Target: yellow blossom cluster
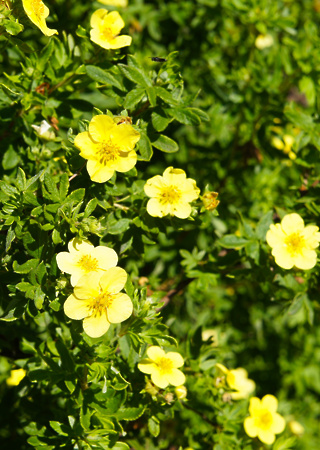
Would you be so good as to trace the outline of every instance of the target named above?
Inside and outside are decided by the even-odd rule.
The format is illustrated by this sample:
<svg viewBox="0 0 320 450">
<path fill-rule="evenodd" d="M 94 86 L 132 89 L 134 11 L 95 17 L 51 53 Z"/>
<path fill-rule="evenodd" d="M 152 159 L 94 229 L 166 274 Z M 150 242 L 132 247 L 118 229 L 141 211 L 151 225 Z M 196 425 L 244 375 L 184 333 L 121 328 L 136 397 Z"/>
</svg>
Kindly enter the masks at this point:
<svg viewBox="0 0 320 450">
<path fill-rule="evenodd" d="M 83 320 L 83 327 L 85 332 L 91 337 L 96 338 L 101 336 L 107 332 L 111 324 L 123 322 L 131 316 L 133 309 L 132 301 L 128 295 L 120 292 L 123 289 L 127 279 L 127 274 L 125 270 L 116 266 L 119 258 L 113 249 L 101 246 L 95 247 L 88 241 L 82 241 L 78 239 L 74 239 L 68 244 L 69 252 L 62 252 L 57 255 L 57 262 L 59 269 L 65 272 L 71 274 L 71 283 L 74 287 L 74 292 L 67 299 L 64 304 L 64 310 L 66 315 L 70 318 L 76 320 Z"/>
</svg>

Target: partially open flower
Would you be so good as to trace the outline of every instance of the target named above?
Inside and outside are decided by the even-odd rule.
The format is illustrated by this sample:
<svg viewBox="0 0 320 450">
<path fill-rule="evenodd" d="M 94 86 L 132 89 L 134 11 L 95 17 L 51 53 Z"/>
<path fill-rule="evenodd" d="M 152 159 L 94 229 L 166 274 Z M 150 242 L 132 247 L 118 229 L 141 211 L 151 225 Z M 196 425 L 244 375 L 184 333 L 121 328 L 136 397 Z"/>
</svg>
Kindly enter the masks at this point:
<svg viewBox="0 0 320 450">
<path fill-rule="evenodd" d="M 126 282 L 127 274 L 124 269 L 118 267 L 114 267 L 107 270 L 101 277 L 101 273 L 93 272 L 83 276 L 78 282 L 74 289 L 74 293 L 69 296 L 64 304 L 64 309 L 65 313 L 69 318 L 77 320 L 83 320 L 83 328 L 87 335 L 94 338 L 100 337 L 108 331 L 111 323 L 120 323 L 127 319 L 131 316 L 133 309 L 132 301 L 128 295 L 120 292 L 123 288 Z"/>
<path fill-rule="evenodd" d="M 117 265 L 118 257 L 115 251 L 111 248 L 102 246 L 94 247 L 89 241 L 81 240 L 75 238 L 69 242 L 68 246 L 69 252 L 59 252 L 56 257 L 58 266 L 61 271 L 71 274 L 71 283 L 74 287 L 78 281 L 82 276 L 92 272 L 96 272 L 102 274 L 107 270 Z"/>
<path fill-rule="evenodd" d="M 174 386 L 179 386 L 185 383 L 185 376 L 178 368 L 184 364 L 184 360 L 180 354 L 176 352 L 171 352 L 165 353 L 164 350 L 157 346 L 150 346 L 147 351 L 148 359 L 144 359 L 138 365 L 139 370 L 147 374 L 151 374 L 151 379 L 154 384 L 162 389 L 164 389 L 170 384 Z"/>
<path fill-rule="evenodd" d="M 48 28 L 46 23 L 46 19 L 49 15 L 49 10 L 42 0 L 22 0 L 22 4 L 25 11 L 29 19 L 42 31 L 44 35 L 48 36 L 52 36 L 54 34 L 58 34 L 57 30 Z"/>
<path fill-rule="evenodd" d="M 140 133 L 127 123 L 116 124 L 112 118 L 106 115 L 96 115 L 90 122 L 88 132 L 79 133 L 76 137 L 74 143 L 80 150 L 80 155 L 87 160 L 87 169 L 92 181 L 101 183 L 109 180 L 113 175 L 115 171 L 122 172 L 127 172 L 135 166 L 137 159 L 137 155 L 134 150 L 135 144 L 140 140 Z"/>
<path fill-rule="evenodd" d="M 283 417 L 276 412 L 278 405 L 277 399 L 272 395 L 266 395 L 261 400 L 256 397 L 251 398 L 249 409 L 250 417 L 247 417 L 244 422 L 244 427 L 247 434 L 251 437 L 258 437 L 260 441 L 266 444 L 272 444 L 275 440 L 275 434 L 281 433 L 285 427 L 285 421 Z"/>
<path fill-rule="evenodd" d="M 113 11 L 109 13 L 106 9 L 97 9 L 92 15 L 90 24 L 92 28 L 90 32 L 90 37 L 93 42 L 106 49 L 118 49 L 130 45 L 132 40 L 131 36 L 123 35 L 119 36 L 120 31 L 125 25 L 125 24 L 119 13 L 117 11 Z"/>
<path fill-rule="evenodd" d="M 35 130 L 37 134 L 41 139 L 49 141 L 50 140 L 54 140 L 55 138 L 55 134 L 53 130 L 52 131 L 52 127 L 47 121 L 43 120 L 40 125 L 40 126 L 35 125 L 31 125 L 34 130 Z"/>
<path fill-rule="evenodd" d="M 264 49 L 272 46 L 274 42 L 272 35 L 268 34 L 262 35 L 264 34 L 259 34 L 261 35 L 258 35 L 255 41 L 255 45 L 259 50 L 263 50 Z"/>
</svg>

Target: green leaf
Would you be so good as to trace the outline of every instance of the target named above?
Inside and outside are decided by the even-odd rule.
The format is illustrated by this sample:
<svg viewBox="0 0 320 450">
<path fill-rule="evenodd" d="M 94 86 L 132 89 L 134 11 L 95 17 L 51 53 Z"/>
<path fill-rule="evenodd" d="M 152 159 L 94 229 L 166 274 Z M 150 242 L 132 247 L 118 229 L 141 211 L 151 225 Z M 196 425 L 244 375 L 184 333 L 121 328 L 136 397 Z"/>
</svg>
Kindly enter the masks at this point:
<svg viewBox="0 0 320 450">
<path fill-rule="evenodd" d="M 198 125 L 202 122 L 201 121 L 198 115 L 193 112 L 192 112 L 191 108 L 184 108 L 180 107 L 180 108 L 167 109 L 166 112 L 172 117 L 181 123 L 185 124 L 186 125 Z"/>
<path fill-rule="evenodd" d="M 179 146 L 178 145 L 175 141 L 168 137 L 163 135 L 159 135 L 157 139 L 154 141 L 152 141 L 152 146 L 153 146 L 162 151 L 166 153 L 173 153 L 178 151 L 179 150 Z"/>
<path fill-rule="evenodd" d="M 17 188 L 21 191 L 25 191 L 26 189 L 26 179 L 25 172 L 19 167 L 17 172 L 16 183 Z"/>
<path fill-rule="evenodd" d="M 175 98 L 173 97 L 171 93 L 162 87 L 158 86 L 155 86 L 156 93 L 163 101 L 171 106 L 178 106 L 179 104 Z"/>
<path fill-rule="evenodd" d="M 22 274 L 24 274 L 28 273 L 33 269 L 37 267 L 39 263 L 39 259 L 30 259 L 25 263 L 21 265 L 18 264 L 17 261 L 14 261 L 13 264 L 13 268 L 14 272 Z"/>
<path fill-rule="evenodd" d="M 111 234 L 116 235 L 122 233 L 128 229 L 130 225 L 131 221 L 130 219 L 120 219 L 118 220 L 115 219 L 108 221 L 107 232 Z"/>
<path fill-rule="evenodd" d="M 98 204 L 98 200 L 96 198 L 92 198 L 87 204 L 84 213 L 84 218 L 88 218 L 93 212 L 96 208 Z"/>
<path fill-rule="evenodd" d="M 141 130 L 140 134 L 140 138 L 138 143 L 140 155 L 139 156 L 139 160 L 146 161 L 150 161 L 151 158 L 153 154 L 152 146 L 149 138 L 145 132 Z"/>
<path fill-rule="evenodd" d="M 245 246 L 249 241 L 246 239 L 242 237 L 239 237 L 235 235 L 233 235 L 229 234 L 231 235 L 226 235 L 222 237 L 219 241 L 220 245 L 226 248 L 231 248 L 229 249 L 237 248 L 241 248 Z"/>
<path fill-rule="evenodd" d="M 144 414 L 145 406 L 143 405 L 138 407 L 122 408 L 121 409 L 117 411 L 116 416 L 118 420 L 136 420 Z"/>
<path fill-rule="evenodd" d="M 61 423 L 56 421 L 49 421 L 50 425 L 55 432 L 60 435 L 67 436 L 69 436 L 70 432 L 71 431 L 69 427 L 64 424 Z"/>
<path fill-rule="evenodd" d="M 61 177 L 59 187 L 59 193 L 60 201 L 64 201 L 67 195 L 69 188 L 69 178 L 68 174 L 64 173 Z"/>
<path fill-rule="evenodd" d="M 148 428 L 150 433 L 155 437 L 156 437 L 159 435 L 160 431 L 160 423 L 158 419 L 154 416 L 152 416 L 152 417 L 148 419 Z"/>
<path fill-rule="evenodd" d="M 126 78 L 139 85 L 146 88 L 147 87 L 151 87 L 152 83 L 149 77 L 144 73 L 142 69 L 140 69 L 133 67 L 127 66 L 122 64 L 118 64 L 118 66 L 117 66 Z"/>
<path fill-rule="evenodd" d="M 83 199 L 85 194 L 85 190 L 84 188 L 80 188 L 74 191 L 65 199 L 64 204 L 73 203 L 80 203 Z"/>
<path fill-rule="evenodd" d="M 51 200 L 55 202 L 59 202 L 60 201 L 60 197 L 59 192 L 56 186 L 56 184 L 53 180 L 52 176 L 47 171 L 44 175 L 44 182 L 46 189 L 47 189 Z"/>
<path fill-rule="evenodd" d="M 4 170 L 8 170 L 12 169 L 18 165 L 20 161 L 20 157 L 16 151 L 14 150 L 12 146 L 10 146 L 8 150 L 4 153 L 3 157 L 2 164 Z"/>
<path fill-rule="evenodd" d="M 5 247 L 5 251 L 6 253 L 10 250 L 11 246 L 12 243 L 15 238 L 15 234 L 14 230 L 10 227 L 7 232 L 6 239 Z"/>
<path fill-rule="evenodd" d="M 86 68 L 87 75 L 93 80 L 106 85 L 110 84 L 110 85 L 115 87 L 122 91 L 125 91 L 125 89 L 115 75 L 108 71 L 106 71 L 98 67 L 90 65 L 89 64 Z"/>
<path fill-rule="evenodd" d="M 288 313 L 289 315 L 293 315 L 295 314 L 301 309 L 307 298 L 307 294 L 302 292 L 298 292 L 300 293 L 297 293 L 288 309 Z"/>
<path fill-rule="evenodd" d="M 170 118 L 166 117 L 165 112 L 161 109 L 157 109 L 157 111 L 152 112 L 151 117 L 152 124 L 155 130 L 158 132 L 164 131 L 173 119 L 169 117 Z"/>
<path fill-rule="evenodd" d="M 156 97 L 157 99 L 156 91 L 154 87 L 150 87 L 146 89 L 146 90 L 151 107 L 155 107 L 156 105 Z"/>
<path fill-rule="evenodd" d="M 269 211 L 263 216 L 262 216 L 256 227 L 256 235 L 259 240 L 264 241 L 268 230 L 273 222 L 273 211 Z"/>
<path fill-rule="evenodd" d="M 124 107 L 129 110 L 133 110 L 135 106 L 139 103 L 146 94 L 146 92 L 144 88 L 136 88 L 138 89 L 133 89 L 129 91 L 125 98 Z"/>
</svg>

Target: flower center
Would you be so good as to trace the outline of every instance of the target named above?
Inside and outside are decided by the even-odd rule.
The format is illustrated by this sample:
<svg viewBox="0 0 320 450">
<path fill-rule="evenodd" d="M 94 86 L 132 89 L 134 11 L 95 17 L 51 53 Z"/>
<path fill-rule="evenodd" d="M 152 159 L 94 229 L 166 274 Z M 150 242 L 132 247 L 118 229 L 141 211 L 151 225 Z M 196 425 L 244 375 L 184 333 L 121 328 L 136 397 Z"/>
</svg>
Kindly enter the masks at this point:
<svg viewBox="0 0 320 450">
<path fill-rule="evenodd" d="M 171 371 L 173 367 L 172 361 L 169 358 L 163 357 L 159 359 L 156 363 L 161 373 L 161 374 L 165 374 Z"/>
<path fill-rule="evenodd" d="M 287 247 L 287 249 L 292 256 L 296 255 L 297 254 L 302 253 L 302 251 L 305 246 L 305 240 L 303 236 L 298 232 L 296 232 L 291 234 L 285 238 L 284 242 Z"/>
<path fill-rule="evenodd" d="M 89 305 L 89 310 L 91 311 L 91 315 L 96 316 L 100 316 L 105 312 L 108 307 L 110 307 L 114 299 L 114 295 L 111 294 L 107 292 L 102 292 L 96 297 L 91 299 L 91 301 Z"/>
<path fill-rule="evenodd" d="M 89 255 L 83 255 L 78 262 L 78 265 L 87 273 L 92 271 L 96 271 L 98 268 L 98 260 L 95 258 L 93 258 Z"/>
<path fill-rule="evenodd" d="M 262 412 L 258 419 L 258 427 L 266 430 L 270 428 L 273 422 L 272 414 L 268 411 L 262 411 Z"/>
<path fill-rule="evenodd" d="M 176 203 L 180 200 L 181 196 L 181 191 L 175 186 L 171 185 L 162 189 L 160 196 L 160 202 L 163 204 L 168 204 L 166 203 L 172 204 Z"/>
<path fill-rule="evenodd" d="M 97 152 L 98 159 L 101 165 L 107 165 L 110 161 L 114 161 L 118 159 L 119 159 L 120 154 L 120 150 L 117 146 L 112 143 L 110 139 L 107 141 L 100 142 Z"/>
<path fill-rule="evenodd" d="M 43 0 L 33 0 L 32 3 L 32 9 L 35 15 L 39 18 L 44 15 L 44 5 L 42 1 Z"/>
<path fill-rule="evenodd" d="M 101 29 L 101 34 L 102 34 L 104 39 L 108 41 L 109 41 L 113 40 L 115 36 L 114 35 L 110 27 L 106 26 L 103 26 Z"/>
</svg>

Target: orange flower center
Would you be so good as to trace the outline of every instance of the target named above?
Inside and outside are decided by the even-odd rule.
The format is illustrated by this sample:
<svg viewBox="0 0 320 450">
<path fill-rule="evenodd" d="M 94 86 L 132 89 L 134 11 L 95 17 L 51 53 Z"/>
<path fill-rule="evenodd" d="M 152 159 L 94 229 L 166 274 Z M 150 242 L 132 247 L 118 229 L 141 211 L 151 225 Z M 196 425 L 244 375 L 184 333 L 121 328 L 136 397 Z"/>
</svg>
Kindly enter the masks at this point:
<svg viewBox="0 0 320 450">
<path fill-rule="evenodd" d="M 113 301 L 115 296 L 107 292 L 102 292 L 96 297 L 92 299 L 89 306 L 89 310 L 91 311 L 91 315 L 97 316 L 99 315 L 100 316 L 105 312 L 108 307 L 110 307 Z"/>
<path fill-rule="evenodd" d="M 41 18 L 44 14 L 44 5 L 42 1 L 43 0 L 33 0 L 32 3 L 32 9 L 35 15 L 39 18 Z"/>
<path fill-rule="evenodd" d="M 305 238 L 299 233 L 301 232 L 296 232 L 289 235 L 285 238 L 284 242 L 287 248 L 287 249 L 291 255 L 292 256 L 293 256 L 303 252 L 302 251 L 305 246 Z"/>
<path fill-rule="evenodd" d="M 99 161 L 101 165 L 106 165 L 110 162 L 114 162 L 115 160 L 119 159 L 120 155 L 120 150 L 117 146 L 113 144 L 111 140 L 109 139 L 110 140 L 101 142 L 98 148 L 97 152 L 97 156 Z"/>
<path fill-rule="evenodd" d="M 257 425 L 258 427 L 263 429 L 266 430 L 270 429 L 271 426 L 273 422 L 273 418 L 271 413 L 269 411 L 265 410 L 261 412 L 261 413 L 257 419 Z"/>
<path fill-rule="evenodd" d="M 181 191 L 175 186 L 171 185 L 167 187 L 166 187 L 161 190 L 160 198 L 160 202 L 163 204 L 174 204 L 178 202 L 180 200 L 181 196 Z"/>
<path fill-rule="evenodd" d="M 156 363 L 161 373 L 161 374 L 165 374 L 171 371 L 173 367 L 173 363 L 172 362 L 169 358 L 165 357 L 162 357 L 156 361 Z"/>
<path fill-rule="evenodd" d="M 92 271 L 96 271 L 98 268 L 98 260 L 95 258 L 93 258 L 89 255 L 83 255 L 78 262 L 78 265 L 87 273 Z"/>
</svg>

